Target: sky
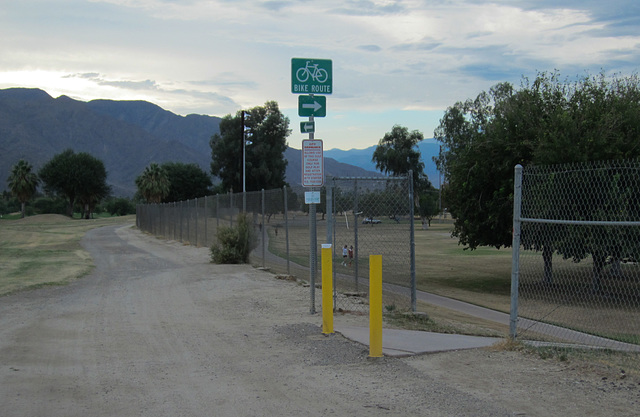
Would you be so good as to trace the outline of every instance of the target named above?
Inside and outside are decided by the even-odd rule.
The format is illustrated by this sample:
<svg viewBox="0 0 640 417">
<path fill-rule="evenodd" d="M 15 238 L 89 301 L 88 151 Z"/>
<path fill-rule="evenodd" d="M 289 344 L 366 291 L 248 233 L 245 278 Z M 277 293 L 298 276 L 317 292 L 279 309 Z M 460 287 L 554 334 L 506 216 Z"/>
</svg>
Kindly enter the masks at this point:
<svg viewBox="0 0 640 417">
<path fill-rule="evenodd" d="M 15 87 L 41 88 L 54 97 L 64 95 L 83 101 L 95 99 L 146 100 L 179 115 L 202 114 L 222 117 L 275 99 L 291 123 L 290 147 L 299 149 L 308 135 L 300 133 L 299 123 L 308 119 L 298 116 L 298 95 L 292 93 L 291 59 L 296 58 L 331 59 L 333 90 L 327 97 L 326 117 L 316 118 L 316 139 L 323 139 L 324 149 L 363 149 L 376 144 L 396 123 L 430 138 L 447 108 L 507 80 L 518 87 L 525 76 L 533 80 L 537 73 L 558 71 L 564 77 L 578 77 L 586 74 L 631 75 L 640 69 L 640 0 L 321 0 L 0 0 L 0 89 Z"/>
</svg>

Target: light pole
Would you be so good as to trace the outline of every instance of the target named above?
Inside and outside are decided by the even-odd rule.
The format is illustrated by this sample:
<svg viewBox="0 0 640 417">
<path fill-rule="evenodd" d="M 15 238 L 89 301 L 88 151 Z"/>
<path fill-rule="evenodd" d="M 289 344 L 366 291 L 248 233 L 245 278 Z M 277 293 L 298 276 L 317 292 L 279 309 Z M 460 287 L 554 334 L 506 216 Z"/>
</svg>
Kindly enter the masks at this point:
<svg viewBox="0 0 640 417">
<path fill-rule="evenodd" d="M 242 128 L 242 171 L 243 169 L 242 178 L 242 182 L 243 204 L 243 212 L 246 212 L 246 145 L 252 144 L 252 142 L 247 140 L 247 137 L 245 123 L 245 115 L 246 111 L 242 110 L 241 118 Z"/>
</svg>

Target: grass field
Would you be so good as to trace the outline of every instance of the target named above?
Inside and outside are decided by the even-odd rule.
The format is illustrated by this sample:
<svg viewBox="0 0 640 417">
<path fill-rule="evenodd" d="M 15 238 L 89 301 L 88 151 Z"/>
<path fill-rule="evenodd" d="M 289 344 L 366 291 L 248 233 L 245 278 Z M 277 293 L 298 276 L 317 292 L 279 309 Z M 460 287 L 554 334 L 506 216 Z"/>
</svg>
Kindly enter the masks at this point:
<svg viewBox="0 0 640 417">
<path fill-rule="evenodd" d="M 458 244 L 457 238 L 451 238 L 452 226 L 451 222 L 439 223 L 436 219 L 428 230 L 416 230 L 415 236 L 416 246 L 416 285 L 419 290 L 425 291 L 477 304 L 508 313 L 510 302 L 511 250 L 482 247 L 475 250 L 466 250 Z"/>
<path fill-rule="evenodd" d="M 93 261 L 80 245 L 80 240 L 87 230 L 105 225 L 133 223 L 136 216 L 112 217 L 88 220 L 72 219 L 59 215 L 39 215 L 22 219 L 0 218 L 0 296 L 14 292 L 49 285 L 63 285 L 88 273 L 93 268 Z"/>
<path fill-rule="evenodd" d="M 452 225 L 451 220 L 441 223 L 435 220 L 427 231 L 416 227 L 415 237 L 416 247 L 416 287 L 420 290 L 454 298 L 502 311 L 509 312 L 510 296 L 511 249 L 480 248 L 473 251 L 464 249 L 458 243 L 457 239 L 451 237 Z M 402 239 L 407 242 L 390 242 L 389 246 L 394 247 L 402 244 L 406 245 L 407 254 L 403 262 L 408 264 L 408 233 L 395 234 L 389 231 L 396 227 L 394 223 L 373 226 L 361 226 L 359 230 L 360 262 L 361 274 L 366 277 L 368 273 L 368 253 L 375 253 L 376 247 L 382 241 Z M 308 265 L 309 232 L 307 223 L 303 223 L 298 227 L 289 227 L 289 252 L 291 260 L 302 265 Z M 270 251 L 282 257 L 286 257 L 286 242 L 282 228 L 276 237 L 273 227 L 268 227 Z M 318 248 L 325 240 L 325 221 L 318 221 Z M 402 285 L 408 285 L 408 277 L 404 273 Z M 345 238 L 337 237 L 337 241 L 349 241 Z M 369 238 L 368 233 L 377 234 Z"/>
</svg>

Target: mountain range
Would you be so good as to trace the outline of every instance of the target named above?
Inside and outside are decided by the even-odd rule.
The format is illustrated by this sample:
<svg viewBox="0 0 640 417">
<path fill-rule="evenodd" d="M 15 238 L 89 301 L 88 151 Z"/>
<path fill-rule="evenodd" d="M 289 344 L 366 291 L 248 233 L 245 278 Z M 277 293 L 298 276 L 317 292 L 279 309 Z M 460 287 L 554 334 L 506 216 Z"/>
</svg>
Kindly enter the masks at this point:
<svg viewBox="0 0 640 417">
<path fill-rule="evenodd" d="M 0 90 L 0 190 L 6 190 L 7 178 L 12 166 L 21 158 L 31 163 L 36 171 L 56 154 L 70 148 L 77 152 L 86 152 L 103 161 L 108 174 L 107 180 L 115 196 L 132 196 L 135 192 L 134 179 L 152 162 L 174 162 L 195 163 L 209 173 L 211 158 L 210 137 L 219 132 L 220 117 L 197 115 L 180 116 L 145 101 L 129 101 L 95 100 L 84 102 L 64 96 L 54 98 L 41 89 L 11 88 Z M 325 174 L 336 176 L 382 176 L 371 162 L 374 146 L 366 149 L 345 151 L 334 149 L 325 151 Z M 301 150 L 288 147 L 284 155 L 288 162 L 285 180 L 295 187 L 301 184 Z M 427 153 L 421 150 L 426 166 L 431 165 L 432 144 L 423 143 Z"/>
<path fill-rule="evenodd" d="M 340 162 L 352 164 L 368 171 L 377 171 L 375 164 L 372 160 L 372 157 L 377 145 L 362 149 L 352 149 L 348 150 L 332 149 L 324 151 L 325 158 L 330 158 Z M 439 188 L 439 174 L 433 158 L 439 156 L 440 144 L 434 139 L 429 139 L 425 139 L 418 144 L 418 148 L 425 166 L 424 172 L 428 177 L 433 186 Z"/>
</svg>

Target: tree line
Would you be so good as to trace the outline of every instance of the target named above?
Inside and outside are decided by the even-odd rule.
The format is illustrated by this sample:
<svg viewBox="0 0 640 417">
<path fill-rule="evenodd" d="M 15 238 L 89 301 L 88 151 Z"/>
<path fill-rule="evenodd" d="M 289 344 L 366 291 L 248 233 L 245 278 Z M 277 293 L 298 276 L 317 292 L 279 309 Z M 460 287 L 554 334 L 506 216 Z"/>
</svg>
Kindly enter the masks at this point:
<svg viewBox="0 0 640 417">
<path fill-rule="evenodd" d="M 640 79 L 637 74 L 626 76 L 585 75 L 574 80 L 562 79 L 558 72 L 549 73 L 541 72 L 531 81 L 525 77 L 518 89 L 509 83 L 500 83 L 475 98 L 459 102 L 448 108 L 434 133 L 435 138 L 443 144 L 436 162 L 445 179 L 443 194 L 454 221 L 453 235 L 469 250 L 479 246 L 510 247 L 512 239 L 514 168 L 517 163 L 526 167 L 596 161 L 637 160 L 640 156 Z M 545 264 L 545 282 L 552 282 L 551 254 L 557 253 L 578 262 L 590 255 L 594 260 L 594 283 L 598 282 L 605 259 L 627 256 L 640 257 L 640 242 L 617 238 L 610 244 L 599 242 L 578 233 L 561 234 L 558 226 L 542 226 L 522 239 L 525 249 L 542 250 Z M 637 222 L 640 212 L 640 192 L 638 180 L 622 182 L 619 174 L 612 168 L 605 178 L 600 174 L 573 180 L 573 184 L 561 184 L 552 177 L 544 187 L 548 192 L 561 186 L 585 190 L 577 193 L 571 205 L 564 208 L 577 218 L 589 219 L 599 212 L 606 212 L 611 202 L 624 198 L 624 208 Z"/>
<path fill-rule="evenodd" d="M 289 121 L 280 111 L 277 102 L 269 101 L 262 105 L 224 116 L 220 124 L 220 131 L 212 136 L 210 141 L 211 155 L 210 175 L 195 164 L 168 162 L 162 164 L 151 162 L 135 180 L 137 191 L 133 200 L 127 205 L 123 199 L 114 200 L 110 195 L 111 190 L 106 181 L 107 173 L 102 161 L 84 152 L 76 153 L 70 149 L 56 155 L 35 174 L 31 164 L 24 160 L 19 161 L 13 168 L 8 180 L 9 189 L 21 205 L 21 216 L 25 216 L 25 205 L 36 193 L 40 185 L 45 196 L 59 200 L 64 199 L 66 207 L 64 211 L 70 217 L 77 208 L 83 217 L 88 218 L 100 202 L 106 199 L 110 202 L 112 212 L 133 212 L 133 202 L 158 203 L 187 200 L 213 194 L 230 192 L 255 191 L 281 188 L 289 185 L 285 180 L 287 162 L 284 156 L 287 145 L 287 138 L 290 134 Z M 395 125 L 380 141 L 373 158 L 377 166 L 384 174 L 405 175 L 412 169 L 414 180 L 415 202 L 419 214 L 429 221 L 438 211 L 437 194 L 423 173 L 424 167 L 416 144 L 423 139 L 422 133 Z M 211 176 L 219 178 L 219 183 L 213 186 Z M 297 196 L 292 192 L 292 203 L 298 202 Z"/>
<path fill-rule="evenodd" d="M 106 182 L 107 173 L 102 161 L 87 153 L 81 152 L 76 154 L 73 150 L 69 149 L 56 155 L 41 167 L 37 174 L 33 170 L 33 166 L 25 160 L 18 161 L 12 168 L 7 181 L 11 193 L 20 205 L 21 218 L 25 218 L 26 204 L 37 194 L 38 186 L 42 185 L 44 197 L 37 200 L 37 207 L 41 213 L 55 213 L 62 212 L 71 217 L 77 205 L 80 210 L 82 218 L 89 218 L 98 204 L 110 196 L 111 188 Z M 133 205 L 125 200 L 109 198 L 104 208 L 114 214 L 130 214 Z M 3 195 L 2 202 L 6 209 L 7 196 Z"/>
</svg>

